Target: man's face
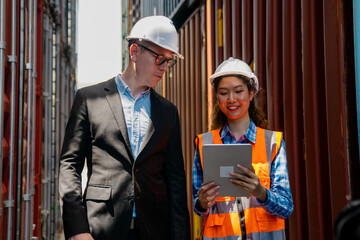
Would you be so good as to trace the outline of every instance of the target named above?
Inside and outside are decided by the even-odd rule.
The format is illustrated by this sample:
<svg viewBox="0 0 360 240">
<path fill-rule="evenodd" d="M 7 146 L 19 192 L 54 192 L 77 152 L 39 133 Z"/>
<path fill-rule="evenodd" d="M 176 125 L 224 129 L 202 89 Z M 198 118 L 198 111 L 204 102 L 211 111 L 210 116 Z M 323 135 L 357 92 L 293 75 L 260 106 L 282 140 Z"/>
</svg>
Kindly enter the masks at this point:
<svg viewBox="0 0 360 240">
<path fill-rule="evenodd" d="M 166 57 L 167 60 L 172 59 L 173 53 L 170 51 L 145 41 L 142 41 L 132 46 L 137 48 L 138 52 L 136 58 L 136 71 L 138 80 L 140 80 L 139 84 L 149 87 L 155 87 L 162 78 L 164 73 L 168 70 L 168 62 L 166 61 L 159 65 L 156 63 L 156 59 L 162 56 Z"/>
</svg>

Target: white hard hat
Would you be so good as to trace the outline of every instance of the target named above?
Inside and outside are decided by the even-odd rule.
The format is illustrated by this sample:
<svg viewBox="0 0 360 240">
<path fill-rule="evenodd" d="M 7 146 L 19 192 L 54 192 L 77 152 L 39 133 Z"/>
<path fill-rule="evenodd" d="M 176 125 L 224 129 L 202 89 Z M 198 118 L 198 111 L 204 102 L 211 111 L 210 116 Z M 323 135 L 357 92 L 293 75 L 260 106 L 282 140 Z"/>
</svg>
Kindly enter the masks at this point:
<svg viewBox="0 0 360 240">
<path fill-rule="evenodd" d="M 129 36 L 125 38 L 128 41 L 132 39 L 146 40 L 172 52 L 176 55 L 182 59 L 184 58 L 178 51 L 178 35 L 175 27 L 170 19 L 164 16 L 149 16 L 151 17 L 146 17 L 139 20 L 133 27 Z"/>
<path fill-rule="evenodd" d="M 255 74 L 254 74 L 249 66 L 243 61 L 231 57 L 227 60 L 226 60 L 218 66 L 214 74 L 210 76 L 210 83 L 213 84 L 213 82 L 217 77 L 229 75 L 241 75 L 250 78 L 251 84 L 255 89 L 257 91 L 254 93 L 258 92 L 259 87 L 259 83 L 257 78 Z"/>
</svg>

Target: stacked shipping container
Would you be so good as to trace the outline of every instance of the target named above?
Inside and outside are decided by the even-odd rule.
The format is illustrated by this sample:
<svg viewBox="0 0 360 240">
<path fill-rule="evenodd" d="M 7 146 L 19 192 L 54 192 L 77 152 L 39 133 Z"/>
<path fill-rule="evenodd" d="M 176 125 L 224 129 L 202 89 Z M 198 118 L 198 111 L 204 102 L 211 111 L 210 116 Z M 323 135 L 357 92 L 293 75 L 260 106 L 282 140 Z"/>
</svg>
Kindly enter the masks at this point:
<svg viewBox="0 0 360 240">
<path fill-rule="evenodd" d="M 196 134 L 207 131 L 212 105 L 212 90 L 208 83 L 208 78 L 222 61 L 233 55 L 250 63 L 259 79 L 262 90 L 262 100 L 259 104 L 267 114 L 272 129 L 283 131 L 287 148 L 288 164 L 295 209 L 287 222 L 287 232 L 289 239 L 333 239 L 333 224 L 338 214 L 349 201 L 360 198 L 359 155 L 357 132 L 353 29 L 352 2 L 341 0 L 323 0 L 319 1 L 305 0 L 209 0 L 207 1 L 165 1 L 164 8 L 174 7 L 159 12 L 164 12 L 171 16 L 179 30 L 180 52 L 185 56 L 185 60 L 179 62 L 168 74 L 157 90 L 177 105 L 180 114 L 182 126 L 182 140 L 188 184 L 188 203 L 193 222 L 193 238 L 198 239 L 201 228 L 201 222 L 192 212 L 191 174 L 194 152 L 193 139 Z M 190 16 L 183 13 L 193 9 L 197 6 Z"/>
<path fill-rule="evenodd" d="M 188 187 L 188 203 L 193 225 L 193 238 L 198 239 L 201 228 L 201 220 L 192 213 L 191 175 L 194 150 L 193 139 L 196 134 L 207 131 L 212 107 L 212 90 L 207 79 L 222 61 L 231 56 L 239 58 L 251 63 L 263 89 L 261 106 L 267 114 L 272 129 L 284 132 L 295 208 L 287 223 L 287 232 L 289 239 L 333 239 L 332 226 L 338 214 L 348 201 L 360 198 L 359 160 L 355 82 L 352 2 L 343 0 L 219 0 L 209 1 L 174 0 L 162 2 L 165 9 L 157 10 L 150 6 L 151 13 L 165 13 L 171 17 L 179 30 L 180 51 L 185 57 L 168 74 L 156 89 L 178 106 L 182 124 L 182 139 Z M 76 56 L 75 49 L 77 0 L 0 0 L 1 21 L 0 28 L 0 131 L 2 149 L 0 153 L 1 208 L 0 215 L 0 239 L 28 239 L 32 237 L 44 239 L 58 239 L 60 212 L 57 192 L 58 158 L 67 116 L 75 89 L 75 70 Z M 131 22 L 146 14 L 140 14 L 129 4 L 132 13 Z M 159 7 L 157 2 L 153 2 L 155 7 Z"/>
<path fill-rule="evenodd" d="M 60 213 L 57 184 L 59 151 L 68 113 L 75 89 L 76 51 L 76 22 L 77 0 L 31 0 L 27 1 L 1 0 L 0 63 L 0 114 L 1 142 L 2 148 L 0 152 L 1 209 L 0 214 L 0 239 L 58 239 L 60 227 Z"/>
</svg>

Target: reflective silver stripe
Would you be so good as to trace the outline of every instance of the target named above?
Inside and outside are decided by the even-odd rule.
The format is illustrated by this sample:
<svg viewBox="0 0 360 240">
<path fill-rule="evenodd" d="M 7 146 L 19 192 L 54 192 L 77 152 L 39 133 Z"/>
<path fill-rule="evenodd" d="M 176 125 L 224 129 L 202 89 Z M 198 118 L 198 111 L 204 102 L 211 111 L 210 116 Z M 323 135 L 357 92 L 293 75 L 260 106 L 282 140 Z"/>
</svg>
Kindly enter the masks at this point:
<svg viewBox="0 0 360 240">
<path fill-rule="evenodd" d="M 213 143 L 213 139 L 212 132 L 208 132 L 206 133 L 205 133 L 201 136 L 203 136 L 203 144 L 211 144 Z"/>
<path fill-rule="evenodd" d="M 231 236 L 216 238 L 212 238 L 204 237 L 204 236 L 200 239 L 205 240 L 242 240 L 241 236 Z"/>
<path fill-rule="evenodd" d="M 243 197 L 241 198 L 243 207 L 244 210 L 252 208 L 255 208 L 260 207 L 258 203 L 256 198 L 252 196 L 248 198 Z"/>
<path fill-rule="evenodd" d="M 248 234 L 247 235 L 247 239 L 256 240 L 286 240 L 285 230 L 278 230 L 280 231 L 266 232 L 259 232 Z"/>
<path fill-rule="evenodd" d="M 271 171 L 271 162 L 272 151 L 274 148 L 272 146 L 272 139 L 274 134 L 275 136 L 275 141 L 276 139 L 276 133 L 272 131 L 268 130 L 265 130 L 265 140 L 266 152 L 267 158 L 269 169 L 269 175 Z M 276 140 L 275 143 L 276 145 Z"/>
<path fill-rule="evenodd" d="M 218 201 L 210 210 L 209 214 L 216 214 L 227 213 L 238 212 L 238 208 L 236 202 L 236 200 L 232 200 L 228 201 Z M 241 198 L 242 204 L 243 209 L 245 210 L 251 208 L 255 208 L 260 207 L 255 197 L 251 196 L 250 198 L 244 198 L 246 197 Z"/>
<path fill-rule="evenodd" d="M 277 133 L 274 131 L 265 130 L 265 141 L 267 156 L 269 168 L 269 174 L 271 171 L 271 165 L 272 161 L 271 157 L 274 150 L 276 146 L 276 137 Z"/>
<path fill-rule="evenodd" d="M 259 232 L 247 234 L 246 240 L 251 240 L 286 240 L 285 230 L 278 230 L 280 231 L 268 232 Z M 214 238 L 210 238 L 202 236 L 201 240 L 242 240 L 242 237 L 240 236 L 234 235 L 236 236 L 231 236 Z"/>
<path fill-rule="evenodd" d="M 213 207 L 209 209 L 209 214 L 220 214 L 229 213 L 238 212 L 238 208 L 237 207 L 235 199 L 230 201 L 225 201 L 217 202 Z"/>
<path fill-rule="evenodd" d="M 270 142 L 271 148 L 271 154 L 273 153 L 276 146 L 276 142 L 277 138 L 276 140 L 277 133 L 275 132 L 273 132 L 271 139 L 271 144 Z M 272 158 L 270 161 L 271 164 L 272 160 Z M 270 156 L 271 158 L 271 155 Z M 270 171 L 270 168 L 269 169 Z"/>
<path fill-rule="evenodd" d="M 241 198 L 237 197 L 239 198 L 236 198 L 237 205 L 239 210 L 238 214 L 239 216 L 240 225 L 241 233 L 242 238 L 246 238 L 246 232 L 245 219 L 244 210 L 242 204 Z"/>
</svg>

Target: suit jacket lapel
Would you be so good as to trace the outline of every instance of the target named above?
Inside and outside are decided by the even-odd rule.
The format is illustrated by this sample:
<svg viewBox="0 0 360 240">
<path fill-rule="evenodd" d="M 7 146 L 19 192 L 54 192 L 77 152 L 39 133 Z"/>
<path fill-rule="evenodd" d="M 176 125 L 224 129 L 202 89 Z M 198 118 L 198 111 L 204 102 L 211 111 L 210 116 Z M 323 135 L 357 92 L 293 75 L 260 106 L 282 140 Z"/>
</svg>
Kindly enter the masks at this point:
<svg viewBox="0 0 360 240">
<path fill-rule="evenodd" d="M 105 86 L 105 91 L 107 91 L 106 97 L 111 109 L 115 119 L 121 132 L 121 133 L 130 153 L 132 153 L 128 136 L 127 129 L 124 116 L 123 111 L 121 100 L 117 87 L 116 88 L 115 78 L 114 78 L 110 80 L 109 80 L 106 87 Z"/>
<path fill-rule="evenodd" d="M 141 153 L 150 140 L 155 131 L 156 126 L 154 124 L 159 123 L 158 118 L 160 115 L 158 111 L 158 104 L 157 99 L 153 91 L 155 90 L 151 89 L 150 91 L 151 107 L 151 119 L 150 117 L 148 128 L 145 136 L 140 147 L 138 156 L 140 156 Z"/>
</svg>

